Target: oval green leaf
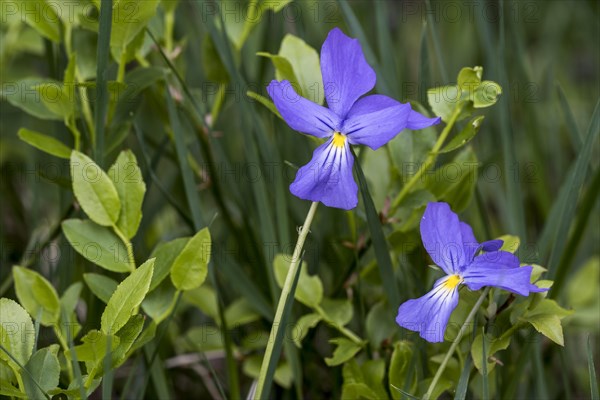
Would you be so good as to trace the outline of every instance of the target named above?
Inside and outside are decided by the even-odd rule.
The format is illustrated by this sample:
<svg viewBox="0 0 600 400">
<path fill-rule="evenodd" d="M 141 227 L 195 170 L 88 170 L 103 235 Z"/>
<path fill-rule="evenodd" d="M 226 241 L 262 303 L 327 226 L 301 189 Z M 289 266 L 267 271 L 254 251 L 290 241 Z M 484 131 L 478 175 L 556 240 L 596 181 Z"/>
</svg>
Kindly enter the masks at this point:
<svg viewBox="0 0 600 400">
<path fill-rule="evenodd" d="M 171 271 L 171 279 L 176 289 L 185 291 L 197 288 L 205 281 L 208 271 L 208 264 L 210 259 L 211 243 L 211 237 L 208 228 L 204 228 L 194 235 L 188 242 L 172 264 Z"/>
<path fill-rule="evenodd" d="M 26 364 L 30 358 L 33 350 L 35 337 L 34 326 L 30 316 L 24 308 L 13 300 L 3 297 L 0 301 L 0 343 L 22 366 Z M 10 356 L 4 351 L 0 350 L 0 359 L 4 360 L 11 366 L 18 367 Z"/>
<path fill-rule="evenodd" d="M 108 228 L 100 226 L 89 220 L 70 219 L 62 222 L 62 229 L 65 236 L 75 250 L 85 258 L 99 266 L 111 271 L 118 272 L 128 272 L 130 269 L 127 257 L 127 249 L 121 240 Z"/>
<path fill-rule="evenodd" d="M 120 283 L 115 291 L 109 300 L 101 318 L 101 330 L 106 334 L 115 334 L 119 329 L 125 325 L 131 316 L 135 313 L 147 294 L 152 276 L 155 258 L 152 258 L 143 264 L 128 277 Z"/>
<path fill-rule="evenodd" d="M 85 155 L 77 151 L 73 151 L 70 158 L 72 180 L 74 193 L 80 205 L 87 215 L 96 223 L 103 226 L 111 226 L 115 224 L 119 217 L 121 206 L 118 193 L 113 183 L 108 176 L 95 162 Z"/>
<path fill-rule="evenodd" d="M 50 136 L 37 132 L 23 128 L 21 128 L 17 134 L 21 140 L 42 151 L 60 158 L 69 159 L 72 150 L 61 142 Z"/>
<path fill-rule="evenodd" d="M 119 216 L 117 222 L 117 227 L 129 238 L 134 237 L 137 231 L 142 218 L 142 204 L 146 188 L 140 168 L 138 166 L 136 156 L 129 150 L 121 152 L 115 162 L 108 171 L 108 175 L 114 184 L 120 200 L 121 207 Z"/>
<path fill-rule="evenodd" d="M 13 274 L 15 285 L 15 291 L 20 302 L 30 315 L 36 318 L 41 315 L 40 323 L 45 326 L 49 326 L 54 324 L 58 321 L 60 314 L 60 303 L 58 295 L 53 286 L 40 274 L 32 270 L 23 267 L 15 266 L 13 269 Z"/>
</svg>

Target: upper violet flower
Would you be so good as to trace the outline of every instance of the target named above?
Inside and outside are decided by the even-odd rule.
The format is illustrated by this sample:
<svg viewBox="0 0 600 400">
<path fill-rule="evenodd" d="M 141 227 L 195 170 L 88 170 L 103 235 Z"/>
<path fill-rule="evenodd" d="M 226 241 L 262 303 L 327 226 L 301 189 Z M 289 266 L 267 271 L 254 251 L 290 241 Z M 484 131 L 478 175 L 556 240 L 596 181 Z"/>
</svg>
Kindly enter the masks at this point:
<svg viewBox="0 0 600 400">
<path fill-rule="evenodd" d="M 375 87 L 376 74 L 365 60 L 359 41 L 348 37 L 337 27 L 329 32 L 321 50 L 321 69 L 328 109 L 298 95 L 288 80 L 272 81 L 267 90 L 280 114 L 292 129 L 320 138 L 329 138 L 314 151 L 312 160 L 298 171 L 289 191 L 301 199 L 321 202 L 327 206 L 350 210 L 358 205 L 358 189 L 352 174 L 353 160 L 350 145 L 366 145 L 375 150 L 388 142 L 404 129 L 421 129 L 438 123 L 440 118 L 428 118 L 412 110 L 410 104 L 403 104 L 385 95 L 371 95 L 360 98 Z"/>
<path fill-rule="evenodd" d="M 433 290 L 420 298 L 408 300 L 399 307 L 396 323 L 409 330 L 418 331 L 421 337 L 430 342 L 443 342 L 445 330 L 452 312 L 459 302 L 458 290 L 461 284 L 465 284 L 470 290 L 478 290 L 485 286 L 497 287 L 526 297 L 532 292 L 547 291 L 530 283 L 532 266 L 521 266 L 518 259 L 514 254 L 500 250 L 503 240 L 493 240 L 478 244 L 469 225 L 459 220 L 457 215 L 452 211 L 447 203 L 429 203 L 422 218 L 420 228 L 423 245 L 433 260 L 447 275 L 435 281 Z"/>
</svg>

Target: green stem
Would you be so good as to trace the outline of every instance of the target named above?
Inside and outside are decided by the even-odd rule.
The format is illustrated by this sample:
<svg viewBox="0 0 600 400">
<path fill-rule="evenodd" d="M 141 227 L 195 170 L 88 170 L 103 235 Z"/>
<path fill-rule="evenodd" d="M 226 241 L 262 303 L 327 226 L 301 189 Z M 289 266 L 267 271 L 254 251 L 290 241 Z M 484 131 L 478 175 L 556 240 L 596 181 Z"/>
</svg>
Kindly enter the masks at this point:
<svg viewBox="0 0 600 400">
<path fill-rule="evenodd" d="M 168 54 L 171 55 L 174 46 L 173 35 L 175 17 L 174 13 L 175 9 L 168 11 L 165 15 L 164 23 L 165 25 L 165 31 L 164 35 L 165 39 L 165 48 Z"/>
<path fill-rule="evenodd" d="M 60 330 L 60 329 L 55 326 L 54 331 L 63 350 L 65 352 L 69 350 L 69 347 L 67 342 L 63 336 L 61 331 Z M 66 364 L 68 377 L 71 383 L 74 379 L 74 373 L 73 368 L 71 363 L 67 360 Z M 70 329 L 70 325 L 69 327 L 68 325 L 66 329 Z"/>
<path fill-rule="evenodd" d="M 463 109 L 465 103 L 462 102 L 457 105 L 446 126 L 438 138 L 434 146 L 428 156 L 415 175 L 405 184 L 400 192 L 394 200 L 391 207 L 390 214 L 391 216 L 409 193 L 414 185 L 419 181 L 424 173 L 429 169 L 436 159 L 439 151 L 447 138 Z"/>
<path fill-rule="evenodd" d="M 127 53 L 125 48 L 124 47 L 121 53 L 119 62 L 118 66 L 117 79 L 116 77 L 117 82 L 122 83 L 124 82 L 125 70 L 126 65 L 127 63 L 126 61 Z"/>
<path fill-rule="evenodd" d="M 423 400 L 428 400 L 431 396 L 431 395 L 445 368 L 448 362 L 452 356 L 462 337 L 471 322 L 474 318 L 482 303 L 485 298 L 490 290 L 490 288 L 486 287 L 473 307 L 459 331 L 457 336 L 446 354 L 446 355 L 436 373 L 428 389 L 423 398 Z"/>
<path fill-rule="evenodd" d="M 125 245 L 127 250 L 128 260 L 131 272 L 135 271 L 136 267 L 133 251 L 133 247 L 131 242 L 116 225 L 113 225 L 112 227 L 114 231 L 121 240 Z"/>
<path fill-rule="evenodd" d="M 263 360 L 257 384 L 254 398 L 262 400 L 265 381 L 275 343 L 278 332 L 281 327 L 281 321 L 286 302 L 289 296 L 295 296 L 291 289 L 298 269 L 301 265 L 301 256 L 304 243 L 309 232 L 311 224 L 319 202 L 313 202 L 309 210 L 304 223 L 302 227 L 292 256 L 292 260 L 282 290 L 273 322 L 271 332 Z"/>
</svg>

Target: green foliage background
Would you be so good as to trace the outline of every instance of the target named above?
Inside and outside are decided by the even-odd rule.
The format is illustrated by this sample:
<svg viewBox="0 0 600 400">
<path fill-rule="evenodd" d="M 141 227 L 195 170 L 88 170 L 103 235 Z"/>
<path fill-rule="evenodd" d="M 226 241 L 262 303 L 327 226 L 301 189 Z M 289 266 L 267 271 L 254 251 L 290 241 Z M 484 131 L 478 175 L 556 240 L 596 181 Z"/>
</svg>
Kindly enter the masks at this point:
<svg viewBox="0 0 600 400">
<path fill-rule="evenodd" d="M 42 0 L 3 2 L 1 11 L 0 194 L 1 244 L 0 297 L 18 298 L 13 276 L 34 269 L 52 284 L 47 298 L 56 298 L 56 311 L 65 306 L 67 289 L 81 293 L 74 311 L 82 329 L 64 347 L 87 352 L 85 334 L 106 327 L 102 311 L 132 263 L 127 259 L 103 269 L 74 250 L 67 237 L 86 216 L 102 226 L 118 225 L 133 247 L 133 264 L 139 266 L 153 257 L 176 287 L 146 283 L 155 301 L 143 306 L 147 321 L 120 316 L 109 322 L 147 333 L 128 352 L 129 358 L 118 370 L 93 358 L 75 364 L 107 371 L 98 393 L 131 398 L 245 397 L 258 373 L 286 266 L 284 254 L 290 254 L 309 204 L 292 196 L 287 189 L 297 167 L 309 161 L 315 142 L 291 130 L 261 102 L 271 78 L 293 75 L 317 102 L 323 96 L 310 85 L 320 79 L 314 59 L 328 31 L 336 25 L 360 42 L 378 77 L 376 90 L 433 114 L 427 89 L 453 84 L 462 67 L 483 66 L 483 79 L 499 82 L 503 92 L 497 104 L 483 112 L 480 129 L 467 135 L 470 141 L 439 155 L 435 167 L 391 214 L 389 204 L 427 156 L 441 128 L 403 133 L 376 154 L 366 148 L 358 156 L 390 250 L 392 270 L 385 273 L 374 250 L 383 244 L 371 234 L 363 201 L 351 213 L 320 206 L 306 245 L 298 295 L 290 316 L 303 335 L 284 337 L 284 356 L 275 373 L 273 394 L 279 398 L 402 397 L 400 390 L 421 396 L 450 343 L 431 345 L 394 324 L 395 303 L 423 295 L 438 275 L 430 268 L 416 229 L 426 201 L 445 200 L 471 224 L 479 240 L 510 234 L 520 237 L 519 259 L 548 268 L 543 278 L 556 281 L 548 296 L 573 313 L 563 316 L 564 348 L 528 328 L 515 331 L 510 347 L 493 355 L 498 363 L 483 363 L 466 341 L 460 345 L 465 358 L 453 359 L 438 387 L 449 397 L 466 389 L 469 398 L 588 398 L 595 377 L 589 373 L 590 359 L 598 360 L 600 323 L 599 258 L 600 229 L 598 152 L 600 67 L 598 3 L 589 1 L 426 2 L 362 1 L 136 1 L 114 0 L 111 37 L 99 28 L 99 1 L 53 2 Z M 75 146 L 107 172 L 120 154 L 141 170 L 125 170 L 145 193 L 140 224 L 110 221 L 117 216 L 93 215 L 74 198 L 69 159 Z M 39 312 L 36 363 L 55 359 L 57 336 L 47 323 L 60 317 Z M 196 260 L 184 237 L 198 238 L 210 226 L 211 260 Z M 477 295 L 464 291 L 453 321 L 463 320 Z M 204 266 L 194 274 L 208 281 L 200 287 L 185 274 L 191 264 Z M 44 10 L 39 20 L 18 7 Z M 463 119 L 451 133 L 450 141 L 469 123 Z M 66 389 L 67 371 L 63 362 L 60 386 Z M 280 51 L 282 41 L 290 43 L 291 52 Z M 498 294 L 487 306 L 503 304 Z M 76 384 L 68 395 L 82 395 Z M 147 330 L 151 319 L 157 332 Z"/>
</svg>

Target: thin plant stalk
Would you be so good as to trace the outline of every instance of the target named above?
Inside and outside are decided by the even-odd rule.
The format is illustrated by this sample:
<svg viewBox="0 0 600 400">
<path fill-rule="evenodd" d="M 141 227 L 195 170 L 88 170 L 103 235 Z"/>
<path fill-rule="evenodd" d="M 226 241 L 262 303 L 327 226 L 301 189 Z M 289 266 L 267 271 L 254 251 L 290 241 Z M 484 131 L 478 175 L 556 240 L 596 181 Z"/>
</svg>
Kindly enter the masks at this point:
<svg viewBox="0 0 600 400">
<path fill-rule="evenodd" d="M 419 180 L 422 176 L 431 166 L 437 157 L 438 153 L 451 131 L 462 111 L 465 104 L 461 103 L 456 107 L 447 124 L 438 138 L 434 146 L 425 161 L 414 176 L 405 184 L 400 192 L 394 200 L 391 208 L 390 214 L 391 216 L 404 199 L 410 192 L 413 187 Z"/>
<path fill-rule="evenodd" d="M 294 296 L 292 289 L 294 278 L 297 274 L 298 269 L 301 265 L 301 258 L 302 250 L 319 202 L 313 202 L 309 210 L 304 223 L 302 227 L 293 253 L 290 265 L 282 290 L 278 304 L 270 335 L 270 340 L 268 341 L 259 376 L 254 397 L 256 399 L 262 399 L 265 387 L 265 381 L 270 362 L 276 362 L 276 360 L 271 360 L 271 356 L 273 352 L 276 338 L 279 330 L 282 326 L 281 321 L 286 303 L 289 296 Z"/>
</svg>

